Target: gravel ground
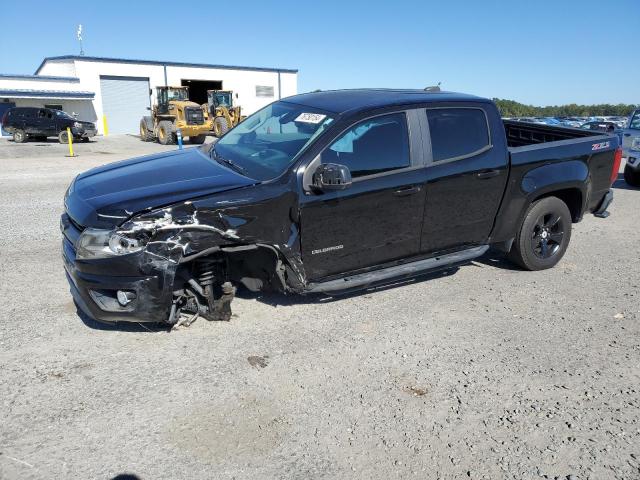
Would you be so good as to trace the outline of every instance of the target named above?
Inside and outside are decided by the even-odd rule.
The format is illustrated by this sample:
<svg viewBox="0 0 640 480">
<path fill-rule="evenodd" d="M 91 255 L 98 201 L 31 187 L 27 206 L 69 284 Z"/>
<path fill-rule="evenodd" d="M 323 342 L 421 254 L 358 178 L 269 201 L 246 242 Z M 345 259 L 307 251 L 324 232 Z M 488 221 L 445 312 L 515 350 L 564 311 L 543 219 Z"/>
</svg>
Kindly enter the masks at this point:
<svg viewBox="0 0 640 480">
<path fill-rule="evenodd" d="M 15 145 L 0 139 L 0 229 L 2 321 L 0 325 L 0 477 L 4 479 L 107 479 L 128 472 L 145 479 L 192 478 L 212 479 L 479 478 L 640 479 L 640 263 L 638 235 L 640 193 L 618 181 L 609 220 L 588 217 L 576 226 L 567 255 L 555 269 L 535 273 L 519 271 L 495 253 L 456 271 L 340 299 L 245 295 L 233 303 L 235 315 L 230 323 L 209 323 L 201 319 L 189 328 L 168 333 L 140 327 L 101 328 L 77 316 L 62 270 L 58 224 L 64 190 L 75 174 L 98 164 L 165 148 L 126 137 L 113 137 L 78 146 L 79 158 L 64 158 L 64 148 Z"/>
</svg>

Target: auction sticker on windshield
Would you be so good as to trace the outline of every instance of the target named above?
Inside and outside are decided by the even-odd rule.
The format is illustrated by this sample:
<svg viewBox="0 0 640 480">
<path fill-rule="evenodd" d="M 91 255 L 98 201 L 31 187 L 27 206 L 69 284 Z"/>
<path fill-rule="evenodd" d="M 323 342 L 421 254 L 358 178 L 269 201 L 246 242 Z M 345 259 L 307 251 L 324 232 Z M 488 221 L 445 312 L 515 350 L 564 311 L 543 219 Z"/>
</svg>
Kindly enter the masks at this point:
<svg viewBox="0 0 640 480">
<path fill-rule="evenodd" d="M 309 113 L 301 113 L 295 120 L 295 122 L 301 122 L 306 123 L 317 124 L 323 121 L 327 116 L 323 114 Z"/>
</svg>

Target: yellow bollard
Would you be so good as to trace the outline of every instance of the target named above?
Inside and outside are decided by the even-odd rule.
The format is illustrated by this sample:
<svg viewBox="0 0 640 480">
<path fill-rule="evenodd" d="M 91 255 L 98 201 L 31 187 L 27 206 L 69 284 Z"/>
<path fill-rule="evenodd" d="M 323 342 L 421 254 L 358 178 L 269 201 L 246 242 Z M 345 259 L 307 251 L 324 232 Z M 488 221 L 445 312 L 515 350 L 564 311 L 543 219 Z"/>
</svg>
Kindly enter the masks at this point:
<svg viewBox="0 0 640 480">
<path fill-rule="evenodd" d="M 106 115 L 103 115 L 103 134 L 104 136 L 108 136 L 108 125 Z"/>
<path fill-rule="evenodd" d="M 69 127 L 67 127 L 68 142 L 69 150 L 69 155 L 66 156 L 69 157 L 74 157 L 76 156 L 73 151 L 72 140 L 73 136 Z"/>
</svg>

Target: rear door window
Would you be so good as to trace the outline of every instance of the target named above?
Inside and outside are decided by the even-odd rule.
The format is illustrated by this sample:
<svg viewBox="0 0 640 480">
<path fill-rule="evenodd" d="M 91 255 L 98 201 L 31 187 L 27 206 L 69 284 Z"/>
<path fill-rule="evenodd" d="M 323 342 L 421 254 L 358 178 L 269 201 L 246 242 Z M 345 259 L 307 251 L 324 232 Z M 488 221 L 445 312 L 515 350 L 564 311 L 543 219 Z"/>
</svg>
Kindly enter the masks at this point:
<svg viewBox="0 0 640 480">
<path fill-rule="evenodd" d="M 365 120 L 350 128 L 336 139 L 322 154 L 322 163 L 333 163 L 345 165 L 350 169 L 353 178 L 368 176 L 405 168 L 410 166 L 410 159 L 409 138 L 405 113 L 395 113 Z"/>
<path fill-rule="evenodd" d="M 477 108 L 440 108 L 436 109 L 427 109 L 427 113 L 433 158 L 433 162 L 460 159 L 479 154 L 490 147 L 490 138 L 487 120 L 484 110 Z"/>
</svg>

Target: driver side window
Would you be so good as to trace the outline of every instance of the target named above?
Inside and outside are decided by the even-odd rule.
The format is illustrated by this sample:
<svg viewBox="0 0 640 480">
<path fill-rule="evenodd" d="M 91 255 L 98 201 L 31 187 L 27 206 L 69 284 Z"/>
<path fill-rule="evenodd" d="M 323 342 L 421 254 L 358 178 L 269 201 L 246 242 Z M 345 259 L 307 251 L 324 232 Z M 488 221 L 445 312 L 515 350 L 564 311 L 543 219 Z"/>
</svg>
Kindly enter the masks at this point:
<svg viewBox="0 0 640 480">
<path fill-rule="evenodd" d="M 408 167 L 410 166 L 409 140 L 405 113 L 395 113 L 365 120 L 352 127 L 335 140 L 322 154 L 321 160 L 323 164 L 332 163 L 344 165 L 349 168 L 352 178 L 362 177 Z"/>
<path fill-rule="evenodd" d="M 629 129 L 636 129 L 640 130 L 640 111 L 635 113 L 630 123 Z"/>
</svg>

